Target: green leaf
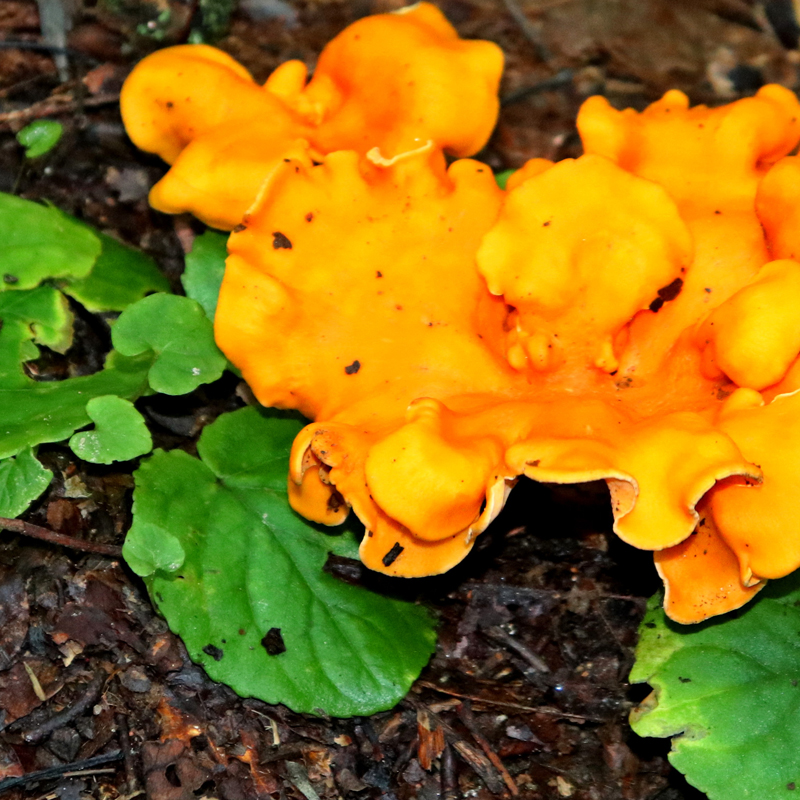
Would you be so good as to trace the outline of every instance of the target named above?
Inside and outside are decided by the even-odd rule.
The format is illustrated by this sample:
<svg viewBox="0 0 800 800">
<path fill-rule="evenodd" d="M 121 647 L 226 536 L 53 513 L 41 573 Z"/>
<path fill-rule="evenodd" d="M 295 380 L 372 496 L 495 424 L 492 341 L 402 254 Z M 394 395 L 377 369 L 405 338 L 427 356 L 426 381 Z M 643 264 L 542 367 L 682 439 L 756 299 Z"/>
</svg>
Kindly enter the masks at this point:
<svg viewBox="0 0 800 800">
<path fill-rule="evenodd" d="M 29 124 L 20 130 L 16 136 L 19 143 L 26 148 L 25 153 L 26 158 L 31 159 L 45 154 L 54 148 L 60 140 L 63 134 L 63 126 L 59 122 L 52 120 L 38 120 Z"/>
<path fill-rule="evenodd" d="M 113 394 L 132 400 L 148 391 L 147 374 L 154 360 L 151 352 L 131 359 L 113 352 L 107 357 L 104 370 L 93 375 L 58 381 L 34 381 L 25 373 L 22 363 L 40 356 L 36 343 L 48 346 L 55 350 L 65 350 L 70 344 L 72 333 L 72 317 L 65 297 L 52 287 L 44 286 L 34 289 L 0 294 L 0 371 L 0 459 L 15 455 L 25 448 L 44 442 L 60 441 L 90 422 L 85 405 L 94 397 Z"/>
<path fill-rule="evenodd" d="M 352 557 L 358 552 L 352 533 L 331 537 L 297 516 L 290 508 L 285 490 L 291 442 L 303 424 L 293 419 L 261 416 L 254 408 L 247 408 L 223 416 L 203 431 L 198 447 L 200 461 L 181 451 L 158 451 L 137 470 L 134 497 L 134 522 L 122 552 L 145 577 L 152 597 L 174 631 L 182 637 L 192 658 L 203 665 L 213 679 L 223 681 L 240 694 L 290 706 L 294 711 L 342 716 L 369 714 L 391 707 L 403 697 L 432 652 L 436 640 L 431 618 L 423 608 L 384 597 L 339 581 L 322 571 L 329 552 Z M 185 551 L 185 561 L 178 570 L 158 568 L 159 564 L 172 564 L 173 542 L 165 538 L 165 552 L 154 552 L 154 526 L 165 527 Z"/>
<path fill-rule="evenodd" d="M 141 252 L 119 242 L 111 236 L 96 232 L 102 246 L 102 250 L 90 274 L 84 278 L 70 281 L 63 288 L 64 292 L 74 298 L 91 312 L 121 311 L 153 292 L 169 292 L 169 283 L 151 258 Z"/>
<path fill-rule="evenodd" d="M 130 359 L 112 351 L 108 356 L 103 370 L 92 375 L 67 379 L 62 381 L 38 382 L 26 378 L 15 385 L 4 379 L 0 384 L 0 458 L 16 454 L 26 447 L 40 443 L 60 441 L 71 436 L 74 431 L 90 423 L 86 405 L 94 397 L 113 394 L 131 400 L 136 399 L 147 391 L 147 376 L 153 361 L 151 352 Z"/>
<path fill-rule="evenodd" d="M 95 424 L 95 429 L 74 434 L 69 442 L 69 446 L 77 456 L 91 463 L 109 464 L 116 461 L 127 461 L 150 452 L 152 448 L 152 439 L 144 419 L 131 402 L 114 395 L 107 395 L 94 398 L 87 403 L 86 412 Z"/>
<path fill-rule="evenodd" d="M 0 378 L 3 388 L 19 385 L 25 385 L 30 382 L 22 367 L 22 362 L 36 359 L 40 354 L 35 344 L 42 344 L 58 352 L 65 352 L 71 344 L 73 319 L 66 298 L 59 292 L 51 287 L 44 286 L 30 290 L 0 293 L 0 319 L 2 323 L 0 330 Z"/>
<path fill-rule="evenodd" d="M 165 529 L 159 525 L 137 520 L 136 533 L 132 536 L 128 535 L 124 548 L 124 557 L 133 572 L 142 577 L 147 577 L 158 571 L 174 572 L 182 566 L 185 560 L 185 552 L 179 540 Z"/>
<path fill-rule="evenodd" d="M 498 185 L 501 189 L 505 190 L 509 177 L 517 170 L 510 169 L 495 173 L 495 178 Z"/>
<path fill-rule="evenodd" d="M 751 605 L 736 613 L 696 626 L 680 626 L 668 621 L 657 598 L 650 603 L 641 630 L 641 639 L 630 681 L 651 683 L 655 691 L 631 716 L 632 727 L 640 736 L 675 737 L 669 761 L 712 800 L 768 800 L 792 797 L 791 790 L 800 786 L 800 726 L 796 725 L 800 712 L 800 572 L 787 578 L 770 584 Z"/>
<path fill-rule="evenodd" d="M 182 284 L 187 296 L 199 302 L 209 319 L 214 320 L 218 296 L 224 273 L 227 250 L 228 235 L 210 230 L 195 238 L 192 250 L 186 257 L 186 267 L 181 279 Z"/>
<path fill-rule="evenodd" d="M 212 382 L 220 377 L 225 368 L 226 361 L 214 342 L 212 324 L 196 301 L 185 297 L 163 294 L 154 294 L 128 307 L 119 318 L 112 330 L 112 339 L 117 350 L 124 355 L 134 356 L 151 350 L 157 355 L 149 374 L 150 385 L 154 391 L 170 395 L 188 394 L 202 384 Z"/>
<path fill-rule="evenodd" d="M 33 288 L 46 278 L 83 278 L 90 272 L 102 249 L 98 236 L 81 223 L 53 207 L 21 199 L 8 194 L 0 193 L 0 290 Z"/>
<path fill-rule="evenodd" d="M 44 467 L 35 457 L 31 448 L 24 449 L 14 458 L 10 458 L 0 461 L 0 516 L 8 518 L 16 518 L 26 510 L 47 488 L 52 478 L 52 472 Z"/>
</svg>

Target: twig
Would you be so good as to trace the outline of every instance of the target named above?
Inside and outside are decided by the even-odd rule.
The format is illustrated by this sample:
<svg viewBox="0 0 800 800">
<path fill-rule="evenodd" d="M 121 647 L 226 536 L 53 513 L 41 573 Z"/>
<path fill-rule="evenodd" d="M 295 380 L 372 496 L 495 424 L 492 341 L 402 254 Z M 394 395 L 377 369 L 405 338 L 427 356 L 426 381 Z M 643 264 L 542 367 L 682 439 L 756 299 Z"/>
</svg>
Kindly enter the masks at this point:
<svg viewBox="0 0 800 800">
<path fill-rule="evenodd" d="M 499 794 L 503 792 L 503 785 L 506 779 L 498 776 L 494 762 L 486 757 L 467 742 L 446 722 L 436 714 L 432 712 L 421 702 L 409 695 L 404 702 L 417 710 L 418 724 L 422 713 L 427 720 L 430 727 L 431 720 L 438 730 L 444 734 L 441 750 L 436 755 L 440 755 L 444 750 L 447 744 L 451 744 L 454 749 L 471 768 L 478 774 L 492 794 Z M 428 769 L 430 765 L 426 767 L 422 753 L 423 737 L 419 736 L 420 745 L 419 762 L 423 769 Z M 421 734 L 419 723 L 418 730 Z"/>
<path fill-rule="evenodd" d="M 416 685 L 450 696 L 469 700 L 473 702 L 488 705 L 510 708 L 520 711 L 543 714 L 571 720 L 581 723 L 588 721 L 602 723 L 607 721 L 603 719 L 589 716 L 574 714 L 545 706 L 537 707 L 528 706 L 516 703 L 489 699 L 478 696 L 461 693 L 449 690 L 428 681 L 417 681 Z"/>
<path fill-rule="evenodd" d="M 103 774 L 115 774 L 117 770 L 114 768 L 99 768 L 97 769 L 85 769 L 64 773 L 64 777 L 70 778 L 73 777 L 79 777 Z"/>
<path fill-rule="evenodd" d="M 7 530 L 54 544 L 77 550 L 109 556 L 115 558 L 122 558 L 122 549 L 118 546 L 92 542 L 55 532 L 43 527 L 17 519 L 12 519 L 0 517 L 0 530 Z"/>
<path fill-rule="evenodd" d="M 541 61 L 545 62 L 550 59 L 550 54 L 541 40 L 539 33 L 527 17 L 519 5 L 515 0 L 503 0 L 505 7 L 521 30 L 524 36 L 533 47 L 537 56 Z"/>
<path fill-rule="evenodd" d="M 520 656 L 532 667 L 537 671 L 543 673 L 549 673 L 550 669 L 543 659 L 536 654 L 521 642 L 517 640 L 500 627 L 495 626 L 484 630 L 484 633 L 490 638 L 514 651 Z"/>
<path fill-rule="evenodd" d="M 25 787 L 43 781 L 61 777 L 68 774 L 88 770 L 92 770 L 106 764 L 121 760 L 123 756 L 121 751 L 118 750 L 95 756 L 76 762 L 51 767 L 17 777 L 10 777 L 0 781 L 0 793 L 20 787 Z"/>
<path fill-rule="evenodd" d="M 487 740 L 480 732 L 477 726 L 468 701 L 459 706 L 456 712 L 486 756 L 494 766 L 500 774 L 504 782 L 513 796 L 519 796 L 519 790 L 515 782 L 499 757 L 494 751 Z"/>
<path fill-rule="evenodd" d="M 442 792 L 444 800 L 457 800 L 459 795 L 456 765 L 452 750 L 449 745 L 445 745 L 445 748 L 442 754 L 440 775 Z"/>
<path fill-rule="evenodd" d="M 68 95 L 57 95 L 34 104 L 26 108 L 0 114 L 0 125 L 9 126 L 14 123 L 26 123 L 31 120 L 54 115 L 71 113 L 81 108 L 90 108 L 119 102 L 119 93 L 100 94 L 78 101 Z"/>
<path fill-rule="evenodd" d="M 571 84 L 574 75 L 573 70 L 566 68 L 552 76 L 529 86 L 520 88 L 501 98 L 501 106 L 506 106 L 519 101 L 531 95 L 546 91 L 558 89 Z"/>
<path fill-rule="evenodd" d="M 497 795 L 503 793 L 503 781 L 499 779 L 493 768 L 492 764 L 482 753 L 467 742 L 463 740 L 454 741 L 453 747 L 462 758 L 478 775 L 483 781 L 491 793 Z"/>
<path fill-rule="evenodd" d="M 137 785 L 135 765 L 130 743 L 130 730 L 127 716 L 122 713 L 115 714 L 120 744 L 123 755 L 126 776 L 126 780 L 125 784 L 126 794 L 134 791 Z"/>
<path fill-rule="evenodd" d="M 73 705 L 54 715 L 41 723 L 22 733 L 22 737 L 28 744 L 36 744 L 55 731 L 70 722 L 96 703 L 102 691 L 107 676 L 100 670 L 87 686 L 84 692 Z"/>
<path fill-rule="evenodd" d="M 4 40 L 0 42 L 0 49 L 14 49 L 26 51 L 40 52 L 55 55 L 64 55 L 96 65 L 100 63 L 98 59 L 82 52 L 68 47 L 63 47 L 37 42 L 33 42 L 21 40 Z"/>
</svg>

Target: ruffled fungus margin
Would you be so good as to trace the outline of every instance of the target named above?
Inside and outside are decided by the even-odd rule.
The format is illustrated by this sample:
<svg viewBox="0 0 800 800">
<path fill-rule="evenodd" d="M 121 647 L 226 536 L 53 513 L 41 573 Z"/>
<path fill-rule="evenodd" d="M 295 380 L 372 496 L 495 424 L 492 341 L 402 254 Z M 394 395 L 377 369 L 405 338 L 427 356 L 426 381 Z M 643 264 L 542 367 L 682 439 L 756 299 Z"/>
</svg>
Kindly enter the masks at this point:
<svg viewBox="0 0 800 800">
<path fill-rule="evenodd" d="M 297 437 L 291 458 L 290 497 L 296 510 L 315 521 L 337 525 L 352 508 L 368 529 L 360 551 L 365 565 L 387 574 L 411 577 L 441 573 L 460 561 L 500 509 L 519 475 L 560 484 L 605 479 L 610 490 L 617 534 L 636 547 L 652 550 L 667 588 L 665 610 L 679 622 L 695 622 L 742 605 L 770 579 L 800 567 L 800 496 L 795 489 L 800 478 L 800 269 L 798 160 L 787 156 L 800 139 L 800 105 L 792 93 L 776 85 L 721 108 L 690 107 L 683 93 L 672 91 L 641 113 L 613 110 L 602 97 L 586 100 L 577 121 L 587 155 L 553 165 L 537 158 L 513 176 L 502 193 L 485 164 L 463 159 L 446 168 L 443 150 L 463 156 L 482 146 L 494 120 L 500 59 L 489 43 L 462 42 L 434 8 L 422 3 L 404 15 L 381 15 L 358 22 L 329 45 L 310 84 L 296 61 L 281 66 L 262 89 L 228 57 L 206 48 L 179 48 L 153 55 L 135 70 L 123 95 L 126 123 L 135 142 L 175 164 L 151 198 L 163 210 L 190 210 L 213 224 L 235 229 L 216 316 L 216 340 L 265 405 L 298 409 L 314 421 Z M 454 101 L 439 116 L 423 103 L 431 74 L 441 75 L 455 52 L 463 59 L 447 89 Z M 388 104 L 398 62 L 422 83 Z M 387 48 L 389 28 L 417 47 Z M 476 124 L 464 126 L 463 107 L 477 105 Z M 177 93 L 191 98 L 194 108 L 174 103 Z"/>
<path fill-rule="evenodd" d="M 124 84 L 120 106 L 126 128 L 135 145 L 164 159 L 173 167 L 151 190 L 150 201 L 154 208 L 169 213 L 190 212 L 214 228 L 234 229 L 256 197 L 262 182 L 284 157 L 308 144 L 318 158 L 336 150 L 354 150 L 362 154 L 376 147 L 391 157 L 428 142 L 458 157 L 475 153 L 485 144 L 493 128 L 499 106 L 497 91 L 503 64 L 502 50 L 489 41 L 463 41 L 438 9 L 424 1 L 397 13 L 368 16 L 349 26 L 324 48 L 309 83 L 305 63 L 295 60 L 282 63 L 260 87 L 244 67 L 222 51 L 202 44 L 165 48 L 141 60 Z"/>
</svg>

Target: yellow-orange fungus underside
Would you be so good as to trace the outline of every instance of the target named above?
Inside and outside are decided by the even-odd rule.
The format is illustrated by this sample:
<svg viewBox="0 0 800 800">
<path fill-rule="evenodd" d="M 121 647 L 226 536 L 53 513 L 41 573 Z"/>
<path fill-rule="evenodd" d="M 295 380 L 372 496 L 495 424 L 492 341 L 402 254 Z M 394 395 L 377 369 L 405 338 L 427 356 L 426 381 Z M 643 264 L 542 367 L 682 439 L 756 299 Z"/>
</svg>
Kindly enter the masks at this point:
<svg viewBox="0 0 800 800">
<path fill-rule="evenodd" d="M 122 115 L 129 135 L 138 147 L 158 154 L 173 167 L 151 192 L 150 204 L 167 213 L 191 212 L 213 227 L 234 229 L 255 199 L 262 182 L 289 151 L 308 143 L 318 155 L 349 148 L 363 154 L 375 147 L 391 157 L 428 141 L 456 156 L 466 156 L 478 151 L 488 141 L 499 107 L 497 92 L 504 58 L 498 46 L 487 41 L 464 41 L 435 6 L 422 2 L 401 12 L 365 17 L 344 30 L 322 51 L 312 78 L 307 84 L 307 67 L 300 61 L 284 62 L 261 87 L 246 70 L 224 52 L 202 44 L 166 48 L 143 59 L 126 81 L 121 96 Z"/>
<path fill-rule="evenodd" d="M 134 70 L 123 91 L 124 118 L 134 141 L 174 164 L 151 197 L 159 209 L 193 212 L 213 225 L 235 228 L 215 320 L 216 340 L 263 404 L 299 410 L 313 421 L 297 436 L 290 462 L 290 500 L 297 511 L 318 522 L 337 525 L 351 507 L 367 528 L 360 554 L 368 568 L 409 578 L 440 573 L 457 564 L 500 510 L 519 475 L 554 483 L 608 482 L 617 533 L 633 546 L 653 550 L 666 590 L 665 607 L 671 618 L 688 624 L 740 607 L 770 579 L 800 567 L 800 166 L 789 154 L 800 138 L 800 105 L 792 93 L 776 85 L 722 108 L 689 107 L 687 97 L 675 90 L 642 112 L 613 110 L 603 98 L 589 98 L 577 119 L 586 155 L 556 164 L 535 158 L 499 189 L 487 165 L 464 159 L 446 166 L 445 152 L 465 156 L 484 145 L 496 115 L 501 55 L 491 43 L 461 41 L 440 13 L 425 2 L 405 12 L 365 18 L 344 31 L 322 52 L 312 81 L 298 61 L 282 65 L 262 88 L 233 60 L 210 47 L 182 47 L 155 53 Z"/>
</svg>

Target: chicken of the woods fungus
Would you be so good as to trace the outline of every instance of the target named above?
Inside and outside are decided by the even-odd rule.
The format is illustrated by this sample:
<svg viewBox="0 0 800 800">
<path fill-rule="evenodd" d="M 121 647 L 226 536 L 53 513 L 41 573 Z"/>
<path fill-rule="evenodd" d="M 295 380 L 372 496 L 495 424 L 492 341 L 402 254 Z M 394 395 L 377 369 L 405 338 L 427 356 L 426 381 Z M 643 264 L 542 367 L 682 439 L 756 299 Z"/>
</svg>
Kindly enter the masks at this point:
<svg viewBox="0 0 800 800">
<path fill-rule="evenodd" d="M 777 85 L 720 108 L 690 107 L 686 95 L 673 90 L 641 113 L 615 110 L 600 96 L 587 99 L 577 120 L 586 155 L 557 163 L 535 158 L 513 175 L 502 192 L 486 164 L 464 158 L 484 146 L 495 120 L 502 56 L 490 42 L 462 41 L 436 8 L 422 2 L 404 13 L 370 16 L 349 27 L 325 48 L 310 83 L 301 62 L 286 62 L 261 87 L 228 55 L 206 46 L 176 47 L 151 55 L 136 68 L 122 91 L 123 117 L 133 141 L 174 165 L 150 194 L 156 209 L 192 212 L 211 225 L 234 230 L 214 324 L 218 343 L 264 405 L 299 410 L 312 421 L 295 440 L 290 465 L 290 499 L 296 511 L 317 522 L 338 525 L 352 509 L 367 528 L 359 551 L 366 566 L 389 575 L 413 577 L 442 573 L 461 561 L 501 508 L 519 476 L 554 483 L 608 482 L 617 535 L 638 548 L 652 550 L 666 588 L 665 609 L 675 621 L 691 623 L 738 608 L 769 580 L 800 567 L 800 158 L 786 156 L 800 141 L 800 104 L 791 92 Z M 447 166 L 445 153 L 463 157 Z"/>
</svg>

